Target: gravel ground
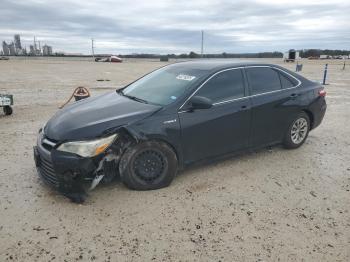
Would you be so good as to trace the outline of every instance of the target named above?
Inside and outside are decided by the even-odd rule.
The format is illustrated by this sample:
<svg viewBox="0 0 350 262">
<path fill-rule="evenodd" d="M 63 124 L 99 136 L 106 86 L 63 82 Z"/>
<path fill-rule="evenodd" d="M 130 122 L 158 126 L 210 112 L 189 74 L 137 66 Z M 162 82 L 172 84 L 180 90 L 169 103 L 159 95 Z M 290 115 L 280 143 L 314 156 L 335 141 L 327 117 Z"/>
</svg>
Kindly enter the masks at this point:
<svg viewBox="0 0 350 262">
<path fill-rule="evenodd" d="M 350 261 L 350 251 L 350 65 L 343 71 L 339 61 L 330 61 L 329 83 L 326 87 L 328 109 L 322 125 L 312 132 L 304 145 L 298 150 L 285 150 L 279 146 L 244 154 L 209 165 L 193 167 L 179 174 L 170 187 L 161 190 L 144 192 L 130 191 L 117 181 L 110 185 L 98 186 L 83 205 L 74 204 L 48 188 L 38 179 L 34 165 L 32 147 L 35 143 L 37 131 L 54 113 L 77 85 L 87 86 L 94 95 L 110 91 L 112 87 L 119 87 L 160 66 L 162 62 L 142 60 L 130 60 L 120 64 L 98 63 L 58 59 L 22 60 L 13 59 L 9 61 L 0 61 L 0 93 L 8 92 L 14 94 L 15 100 L 14 113 L 11 117 L 0 116 L 0 261 L 77 261 L 222 261 Z M 302 74 L 312 79 L 321 79 L 325 61 L 305 61 Z M 294 70 L 295 64 L 285 64 Z M 281 60 L 269 60 L 274 63 L 281 63 Z"/>
</svg>

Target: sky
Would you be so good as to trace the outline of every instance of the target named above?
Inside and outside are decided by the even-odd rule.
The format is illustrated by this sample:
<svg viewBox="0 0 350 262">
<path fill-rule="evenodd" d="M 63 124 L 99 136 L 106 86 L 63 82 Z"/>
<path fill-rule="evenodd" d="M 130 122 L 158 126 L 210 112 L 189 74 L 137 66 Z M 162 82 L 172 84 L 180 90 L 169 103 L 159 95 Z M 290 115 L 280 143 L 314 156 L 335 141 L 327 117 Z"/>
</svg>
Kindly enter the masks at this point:
<svg viewBox="0 0 350 262">
<path fill-rule="evenodd" d="M 297 49 L 319 48 L 324 49 L 350 49 L 350 0 L 328 0 L 245 0 L 213 0 L 165 0 L 161 1 L 145 0 L 119 1 L 121 0 L 0 0 L 0 41 L 13 41 L 13 34 L 20 34 L 22 42 L 28 49 L 33 40 L 34 35 L 41 43 L 53 46 L 54 52 L 61 51 L 72 53 L 91 54 L 91 37 L 95 43 L 95 53 L 126 54 L 135 53 L 178 54 L 192 51 L 200 53 L 201 47 L 201 30 L 204 30 L 204 53 L 232 53 L 274 51 L 286 51 L 292 48 Z"/>
</svg>

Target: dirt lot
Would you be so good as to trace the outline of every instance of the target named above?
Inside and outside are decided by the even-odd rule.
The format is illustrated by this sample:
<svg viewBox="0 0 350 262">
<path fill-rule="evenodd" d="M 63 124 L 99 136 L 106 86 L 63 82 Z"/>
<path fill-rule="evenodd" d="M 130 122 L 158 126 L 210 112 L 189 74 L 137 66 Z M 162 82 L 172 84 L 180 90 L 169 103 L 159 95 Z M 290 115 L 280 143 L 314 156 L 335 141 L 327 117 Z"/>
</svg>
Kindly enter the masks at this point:
<svg viewBox="0 0 350 262">
<path fill-rule="evenodd" d="M 77 205 L 47 188 L 38 178 L 34 166 L 32 147 L 35 143 L 37 131 L 54 113 L 77 85 L 89 86 L 93 95 L 111 91 L 110 87 L 118 87 L 163 64 L 155 61 L 135 60 L 119 64 L 96 63 L 84 61 L 58 60 L 13 60 L 0 62 L 0 93 L 7 91 L 15 96 L 14 116 L 6 117 L 0 114 L 0 261 L 76 261 L 151 261 L 350 261 L 350 65 L 343 71 L 339 61 L 330 61 L 329 83 L 326 87 L 328 104 L 328 110 L 322 125 L 311 133 L 304 146 L 297 150 L 286 150 L 276 147 L 242 155 L 210 165 L 190 169 L 178 175 L 170 187 L 158 191 L 140 192 L 127 190 L 119 181 L 107 186 L 100 186 L 93 191 L 85 204 Z M 302 74 L 312 79 L 321 79 L 325 61 L 303 61 L 304 67 Z M 294 69 L 295 65 L 287 64 L 288 68 Z M 270 61 L 276 63 L 281 63 L 280 59 Z M 96 81 L 100 79 L 111 81 Z"/>
</svg>

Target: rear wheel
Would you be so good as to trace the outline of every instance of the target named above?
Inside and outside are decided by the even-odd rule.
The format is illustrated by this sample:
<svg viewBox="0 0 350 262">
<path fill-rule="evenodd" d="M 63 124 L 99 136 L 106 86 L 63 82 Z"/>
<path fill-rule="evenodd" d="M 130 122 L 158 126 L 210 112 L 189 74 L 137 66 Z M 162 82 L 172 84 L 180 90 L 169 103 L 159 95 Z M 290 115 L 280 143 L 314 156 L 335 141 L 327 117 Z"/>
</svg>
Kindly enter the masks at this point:
<svg viewBox="0 0 350 262">
<path fill-rule="evenodd" d="M 302 111 L 294 120 L 289 127 L 287 132 L 285 135 L 284 143 L 283 143 L 286 148 L 292 149 L 300 147 L 305 141 L 308 135 L 310 128 L 310 120 L 307 114 L 303 112 Z"/>
<path fill-rule="evenodd" d="M 172 149 L 166 144 L 162 142 L 150 141 L 137 144 L 126 151 L 120 160 L 119 169 L 121 179 L 125 185 L 131 189 L 140 190 L 150 190 L 162 188 L 168 186 L 176 175 L 178 164 L 176 155 Z"/>
<path fill-rule="evenodd" d="M 12 108 L 9 106 L 4 106 L 3 109 L 4 114 L 7 115 L 11 115 L 13 112 Z"/>
</svg>

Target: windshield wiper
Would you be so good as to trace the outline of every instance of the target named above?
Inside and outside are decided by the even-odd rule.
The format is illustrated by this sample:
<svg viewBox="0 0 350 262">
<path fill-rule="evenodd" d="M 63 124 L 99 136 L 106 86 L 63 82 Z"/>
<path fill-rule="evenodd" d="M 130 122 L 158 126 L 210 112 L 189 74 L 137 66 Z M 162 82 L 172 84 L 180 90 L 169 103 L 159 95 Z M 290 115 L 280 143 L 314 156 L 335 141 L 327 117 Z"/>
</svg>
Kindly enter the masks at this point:
<svg viewBox="0 0 350 262">
<path fill-rule="evenodd" d="M 123 95 L 133 100 L 143 103 L 148 104 L 148 101 L 142 99 L 134 96 L 126 95 L 125 94 Z"/>
<path fill-rule="evenodd" d="M 148 104 L 148 101 L 142 99 L 137 97 L 125 94 L 123 91 L 120 91 L 119 94 L 124 95 L 122 96 L 128 97 L 128 98 L 133 100 L 139 102 L 143 103 Z"/>
</svg>

